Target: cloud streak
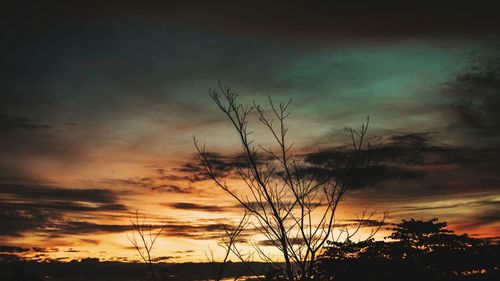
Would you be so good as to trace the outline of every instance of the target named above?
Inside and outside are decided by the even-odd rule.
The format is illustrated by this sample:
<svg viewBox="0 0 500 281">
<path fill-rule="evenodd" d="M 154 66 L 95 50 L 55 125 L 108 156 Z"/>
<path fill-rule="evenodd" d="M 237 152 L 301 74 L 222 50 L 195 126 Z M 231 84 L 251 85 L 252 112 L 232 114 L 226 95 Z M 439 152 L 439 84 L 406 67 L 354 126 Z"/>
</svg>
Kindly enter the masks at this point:
<svg viewBox="0 0 500 281">
<path fill-rule="evenodd" d="M 45 129 L 49 129 L 50 127 L 49 125 L 40 123 L 33 120 L 27 117 L 14 116 L 10 116 L 5 114 L 0 114 L 0 131 L 8 131 L 20 129 L 27 130 Z"/>
<path fill-rule="evenodd" d="M 38 185 L 0 184 L 0 219 L 3 223 L 4 227 L 0 230 L 0 236 L 21 236 L 28 231 L 48 231 L 57 227 L 58 222 L 64 220 L 66 216 L 71 214 L 80 216 L 86 213 L 119 212 L 123 212 L 127 211 L 127 207 L 119 202 L 117 194 L 113 191 L 102 189 L 76 189 Z"/>
</svg>

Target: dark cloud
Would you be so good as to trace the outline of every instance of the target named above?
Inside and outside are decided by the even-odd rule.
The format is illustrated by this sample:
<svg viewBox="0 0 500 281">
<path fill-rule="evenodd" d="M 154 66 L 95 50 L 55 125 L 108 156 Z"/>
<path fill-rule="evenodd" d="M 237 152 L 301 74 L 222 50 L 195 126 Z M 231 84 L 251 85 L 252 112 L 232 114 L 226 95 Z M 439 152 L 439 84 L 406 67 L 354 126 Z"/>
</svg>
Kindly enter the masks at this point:
<svg viewBox="0 0 500 281">
<path fill-rule="evenodd" d="M 69 218 L 59 218 L 56 220 L 47 220 L 39 227 L 33 226 L 24 230 L 35 230 L 39 233 L 51 238 L 63 237 L 67 235 L 82 235 L 129 232 L 133 233 L 135 228 L 130 224 L 109 224 L 95 223 L 87 221 L 73 221 Z M 161 223 L 150 224 L 152 230 L 158 230 L 164 227 L 162 235 L 169 237 L 182 237 L 194 239 L 218 239 L 230 225 L 229 222 L 214 221 L 208 220 L 197 220 L 186 222 L 168 219 Z M 39 248 L 33 248 L 33 251 L 43 253 L 53 251 L 53 249 Z"/>
<path fill-rule="evenodd" d="M 214 239 L 219 240 L 224 234 L 226 229 L 230 228 L 232 222 L 224 220 L 196 220 L 190 223 L 186 222 L 173 222 L 169 224 L 166 224 L 164 235 L 174 237 L 183 237 L 192 239 L 196 239 L 207 240 Z"/>
<path fill-rule="evenodd" d="M 420 139 L 414 139 L 415 135 L 398 136 L 394 136 L 387 145 L 378 147 L 372 151 L 372 158 L 381 158 L 378 161 L 366 168 L 355 169 L 356 176 L 353 185 L 356 188 L 371 186 L 387 179 L 412 179 L 424 176 L 422 171 L 411 170 L 394 164 L 382 163 L 384 159 L 392 156 L 396 156 L 400 158 L 405 157 L 407 161 L 416 161 L 414 157 L 421 157 L 416 149 L 408 150 L 409 146 L 423 146 L 427 143 L 427 139 L 423 139 L 424 133 Z M 302 155 L 301 156 L 306 164 L 299 168 L 299 172 L 304 176 L 308 176 L 313 175 L 319 178 L 323 178 L 328 177 L 331 173 L 329 165 L 334 165 L 339 162 L 341 167 L 336 169 L 338 178 L 345 177 L 348 171 L 346 167 L 350 162 L 352 158 L 352 152 L 345 147 L 340 147 Z M 211 152 L 207 154 L 208 162 L 218 177 L 239 177 L 236 175 L 237 169 L 247 168 L 246 163 L 241 155 L 225 155 Z M 195 160 L 185 164 L 178 170 L 188 175 L 192 175 L 192 181 L 210 180 L 202 167 Z M 277 171 L 278 177 L 281 172 Z M 390 161 L 397 161 L 394 158 Z"/>
<path fill-rule="evenodd" d="M 385 165 L 371 165 L 364 169 L 355 172 L 355 178 L 352 183 L 354 188 L 373 186 L 377 184 L 386 180 L 396 179 L 397 180 L 411 180 L 423 177 L 425 173 L 421 171 L 416 171 L 393 166 Z"/>
<path fill-rule="evenodd" d="M 32 251 L 39 253 L 44 253 L 59 252 L 59 249 L 57 248 L 46 248 L 38 247 L 34 247 L 33 246 Z"/>
<path fill-rule="evenodd" d="M 156 262 L 164 262 L 174 259 L 179 257 L 173 256 L 161 256 L 159 257 L 155 257 L 153 260 Z"/>
<path fill-rule="evenodd" d="M 471 228 L 476 228 L 480 226 L 498 225 L 500 222 L 500 209 L 496 208 L 491 208 L 489 209 L 474 215 L 468 218 L 467 222 L 460 223 L 462 227 Z"/>
<path fill-rule="evenodd" d="M 7 253 L 20 253 L 29 251 L 31 249 L 25 248 L 14 246 L 10 246 L 0 245 L 0 252 Z"/>
<path fill-rule="evenodd" d="M 466 146 L 445 144 L 442 140 L 442 134 L 430 132 L 400 134 L 386 137 L 372 144 L 372 148 L 369 156 L 371 164 L 366 168 L 355 168 L 352 173 L 353 177 L 351 193 L 352 198 L 361 198 L 379 200 L 408 200 L 418 198 L 425 198 L 430 199 L 436 196 L 448 197 L 483 193 L 490 194 L 498 189 L 498 183 L 500 179 L 496 172 L 500 167 L 497 160 L 500 156 L 500 148 L 495 147 L 483 148 L 477 148 Z M 339 162 L 345 164 L 338 167 L 335 175 L 341 179 L 346 176 L 350 157 L 352 153 L 346 146 L 342 146 L 301 155 L 305 165 L 298 171 L 305 176 L 314 175 L 321 178 L 331 174 L 330 166 Z M 222 177 L 234 177 L 237 169 L 245 166 L 233 156 L 224 156 L 214 153 L 212 163 L 217 169 L 217 174 Z M 196 180 L 209 180 L 204 174 L 203 169 L 191 161 L 180 169 L 187 177 L 191 172 Z"/>
<path fill-rule="evenodd" d="M 138 187 L 148 189 L 155 191 L 165 192 L 170 193 L 189 194 L 193 191 L 191 187 L 186 187 L 174 184 L 172 184 L 172 181 L 169 177 L 168 179 L 160 177 L 154 176 L 149 177 L 144 177 L 133 179 L 107 179 L 102 182 L 113 185 L 121 186 L 125 186 Z"/>
<path fill-rule="evenodd" d="M 455 80 L 448 83 L 444 92 L 449 97 L 453 99 L 450 110 L 453 120 L 450 125 L 451 129 L 460 136 L 465 137 L 468 142 L 477 145 L 488 145 L 497 144 L 500 139 L 500 107 L 500 47 L 497 46 L 494 51 L 496 54 L 485 57 L 479 57 L 472 60 L 472 65 L 467 72 L 462 73 L 457 76 Z"/>
<path fill-rule="evenodd" d="M 443 165 L 456 165 L 465 170 L 481 166 L 482 170 L 486 167 L 497 167 L 496 159 L 500 156 L 500 149 L 495 148 L 481 149 L 476 149 L 469 147 L 447 145 L 439 142 L 439 135 L 435 133 L 412 133 L 386 137 L 384 141 L 373 145 L 370 154 L 370 165 L 366 168 L 359 169 L 354 171 L 355 175 L 353 182 L 353 188 L 374 187 L 389 180 L 405 181 L 425 178 L 427 173 L 433 173 L 434 171 L 428 167 Z M 304 155 L 305 161 L 314 165 L 328 165 L 339 159 L 347 159 L 351 156 L 349 151 L 342 147 L 329 149 Z M 486 169 L 482 172 L 488 172 Z"/>
<path fill-rule="evenodd" d="M 86 212 L 109 211 L 126 211 L 127 209 L 124 205 L 119 203 L 105 204 L 97 204 L 94 206 L 89 206 L 88 203 L 71 202 L 57 201 L 51 201 L 49 202 L 37 203 L 33 202 L 13 203 L 5 203 L 4 208 L 18 209 L 31 210 L 45 210 L 53 212 Z"/>
<path fill-rule="evenodd" d="M 63 188 L 39 185 L 2 184 L 0 182 L 0 195 L 3 197 L 15 197 L 21 199 L 23 198 L 28 199 L 36 199 L 40 202 L 46 201 L 77 201 L 82 202 L 105 203 L 116 203 L 118 199 L 117 194 L 110 190 L 90 188 L 88 189 L 81 189 Z"/>
<path fill-rule="evenodd" d="M 178 250 L 174 252 L 177 254 L 192 253 L 196 252 L 193 250 Z"/>
<path fill-rule="evenodd" d="M 4 114 L 0 114 L 0 131 L 9 131 L 21 129 L 25 130 L 48 129 L 50 128 L 50 126 L 45 124 L 40 123 L 30 119 L 31 118 L 16 116 L 11 116 Z"/>
<path fill-rule="evenodd" d="M 343 221 L 347 221 L 349 223 L 345 226 L 353 226 L 358 227 L 356 226 L 361 225 L 361 227 L 369 228 L 383 226 L 387 225 L 391 225 L 393 224 L 383 221 L 381 221 L 373 219 L 346 219 Z"/>
<path fill-rule="evenodd" d="M 192 193 L 194 189 L 190 186 L 186 186 L 183 181 L 187 181 L 194 182 L 190 175 L 180 174 L 176 172 L 175 174 L 170 173 L 164 169 L 156 166 L 152 166 L 153 170 L 152 174 L 148 176 L 125 179 L 108 179 L 102 180 L 99 182 L 109 184 L 113 186 L 124 186 L 142 188 L 161 192 L 172 193 L 187 194 Z"/>
<path fill-rule="evenodd" d="M 81 251 L 71 248 L 70 248 L 67 250 L 63 252 L 69 252 L 76 253 L 81 252 Z"/>
<path fill-rule="evenodd" d="M 273 246 L 280 245 L 280 242 L 277 240 L 264 239 L 266 240 L 262 240 L 258 241 L 258 245 L 263 246 Z M 303 239 L 301 238 L 292 238 L 294 239 L 290 239 L 289 242 L 292 245 L 304 245 L 305 243 Z"/>
<path fill-rule="evenodd" d="M 89 244 L 98 245 L 100 244 L 100 241 L 95 239 L 80 239 L 81 242 Z"/>
<path fill-rule="evenodd" d="M 0 219 L 4 225 L 0 230 L 0 235 L 17 236 L 21 235 L 23 232 L 33 230 L 42 229 L 50 226 L 51 221 L 53 221 L 59 218 L 59 213 L 45 210 L 40 210 L 27 208 L 23 208 L 22 205 L 18 206 L 13 206 L 11 205 L 6 207 L 3 202 L 0 206 Z"/>
<path fill-rule="evenodd" d="M 413 133 L 409 134 L 398 135 L 390 137 L 387 142 L 374 146 L 372 153 L 374 161 L 386 161 L 395 163 L 401 165 L 415 165 L 419 166 L 432 165 L 440 165 L 455 164 L 464 167 L 485 164 L 494 165 L 500 153 L 500 148 L 495 146 L 484 148 L 477 148 L 473 146 L 453 145 L 447 145 L 441 141 L 443 134 L 433 133 Z"/>
<path fill-rule="evenodd" d="M 68 221 L 61 223 L 57 224 L 54 228 L 50 229 L 49 233 L 53 233 L 57 235 L 83 235 L 88 234 L 111 233 L 116 233 L 129 231 L 133 229 L 131 225 L 125 225 L 103 224 L 98 224 L 89 222 L 77 221 Z"/>
<path fill-rule="evenodd" d="M 239 3 L 224 0 L 210 2 L 196 1 L 142 3 L 134 1 L 74 1 L 70 4 L 44 5 L 37 3 L 26 4 L 18 9 L 11 9 L 9 15 L 4 19 L 13 25 L 16 31 L 30 31 L 32 36 L 36 36 L 35 30 L 45 35 L 53 29 L 60 32 L 75 29 L 84 24 L 95 22 L 140 22 L 144 24 L 165 24 L 174 23 L 186 25 L 200 25 L 208 28 L 238 33 L 254 33 L 285 37 L 328 38 L 336 37 L 383 36 L 400 37 L 417 36 L 475 35 L 474 32 L 483 33 L 490 33 L 498 30 L 499 26 L 493 6 L 463 1 L 423 1 L 372 3 L 317 1 L 311 3 L 300 1 L 256 1 Z M 21 17 L 27 19 L 21 22 L 13 20 Z M 66 22 L 67 26 L 58 26 L 59 22 Z M 14 36 L 14 31 L 8 34 Z"/>
<path fill-rule="evenodd" d="M 218 177 L 234 177 L 237 169 L 243 169 L 249 166 L 244 158 L 245 156 L 241 154 L 229 155 L 225 155 L 220 153 L 214 152 L 205 152 L 206 161 L 213 170 L 214 174 Z M 179 172 L 184 173 L 188 173 L 191 178 L 191 181 L 197 181 L 208 180 L 209 176 L 205 172 L 198 162 L 196 156 L 191 163 L 186 163 L 178 169 Z"/>
<path fill-rule="evenodd" d="M 358 186 L 364 189 L 354 189 L 349 196 L 360 204 L 370 203 L 389 210 L 390 215 L 396 217 L 425 217 L 431 214 L 449 218 L 463 231 L 485 227 L 495 226 L 500 220 L 498 216 L 498 201 L 494 199 L 498 191 L 500 178 L 497 172 L 500 167 L 497 160 L 500 154 L 500 148 L 496 146 L 480 147 L 446 144 L 442 142 L 442 134 L 434 133 L 414 133 L 391 136 L 380 142 L 373 145 L 372 158 L 372 166 L 378 167 L 375 173 L 357 174 L 363 177 L 359 182 L 367 184 Z M 334 157 L 339 151 L 334 149 L 331 153 L 321 157 Z M 457 218 L 456 214 L 467 210 L 467 213 Z M 414 202 L 415 206 L 408 205 L 404 202 Z M 410 177 L 404 177 L 405 173 L 409 172 Z"/>
<path fill-rule="evenodd" d="M 218 206 L 214 205 L 206 205 L 193 203 L 185 202 L 175 202 L 173 203 L 167 203 L 163 205 L 177 209 L 186 210 L 202 211 L 209 212 L 222 212 L 227 211 L 227 207 Z"/>
<path fill-rule="evenodd" d="M 477 147 L 458 144 L 446 144 L 443 133 L 431 132 L 417 132 L 415 133 L 404 133 L 380 138 L 372 143 L 371 164 L 367 169 L 355 169 L 354 174 L 353 187 L 347 196 L 355 206 L 367 205 L 388 210 L 392 216 L 402 218 L 410 216 L 425 216 L 430 213 L 442 212 L 444 219 L 448 216 L 454 220 L 456 212 L 461 209 L 484 215 L 480 216 L 470 215 L 462 217 L 461 221 L 472 221 L 465 228 L 492 226 L 498 222 L 497 214 L 486 210 L 497 208 L 498 202 L 491 199 L 479 199 L 485 196 L 491 196 L 498 193 L 500 178 L 497 172 L 500 166 L 497 160 L 500 156 L 500 148 L 495 146 L 485 147 Z M 325 167 L 338 161 L 343 162 L 352 155 L 347 146 L 342 146 L 302 155 L 306 168 L 299 172 L 319 175 L 330 173 Z M 225 157 L 215 154 L 218 160 L 213 163 L 218 166 L 220 176 L 232 177 L 238 164 L 229 156 Z M 202 173 L 202 170 L 191 162 L 183 172 Z M 360 221 L 351 220 L 339 226 L 351 227 Z M 455 200 L 469 196 L 473 201 L 460 202 Z M 367 227 L 378 226 L 380 222 L 371 220 Z M 410 202 L 418 204 L 417 206 L 404 206 Z M 450 199 L 450 203 L 436 204 L 440 201 L 445 202 Z M 427 206 L 421 202 L 429 202 Z"/>
<path fill-rule="evenodd" d="M 466 209 L 472 207 L 477 207 L 498 208 L 500 205 L 500 201 L 496 201 L 491 198 L 486 198 L 488 199 L 475 200 L 458 203 L 449 204 L 443 204 L 431 206 L 403 206 L 399 207 L 399 211 L 409 212 L 437 210 L 443 209 L 443 210 L 447 209 L 460 208 Z"/>
<path fill-rule="evenodd" d="M 3 223 L 3 227 L 0 230 L 0 235 L 10 235 L 17 236 L 21 235 L 26 231 L 38 231 L 43 232 L 58 228 L 58 224 L 68 215 L 74 215 L 82 216 L 88 213 L 111 212 L 122 212 L 127 211 L 126 207 L 118 201 L 118 196 L 113 192 L 109 190 L 97 189 L 75 189 L 37 185 L 0 184 L 0 219 Z"/>
<path fill-rule="evenodd" d="M 133 232 L 134 228 L 130 225 L 124 224 L 103 224 L 81 221 L 51 221 L 50 227 L 36 230 L 51 238 L 61 237 L 67 235 L 80 235 L 97 234 L 112 233 Z M 166 225 L 162 234 L 168 237 L 182 237 L 194 239 L 210 239 L 219 238 L 223 233 L 223 232 L 229 225 L 225 223 L 209 222 L 200 222 L 184 223 L 177 221 L 169 221 Z M 153 230 L 158 230 L 164 226 L 161 224 L 153 224 L 151 226 Z M 43 249 L 37 251 L 40 252 L 48 252 Z"/>
<path fill-rule="evenodd" d="M 2 224 L 0 231 L 0 236 L 21 236 L 25 231 L 36 232 L 51 238 L 63 237 L 67 235 L 81 235 L 101 233 L 117 233 L 133 231 L 132 225 L 126 224 L 105 224 L 88 221 L 89 215 L 95 216 L 97 213 L 101 219 L 107 217 L 106 213 L 127 213 L 127 208 L 119 202 L 119 196 L 111 190 L 97 189 L 75 189 L 37 185 L 17 185 L 2 184 L 0 190 L 0 220 Z M 220 236 L 224 229 L 228 227 L 229 223 L 218 221 L 193 221 L 185 223 L 181 221 L 166 219 L 165 224 L 164 236 L 186 237 L 196 239 L 212 239 Z M 209 206 L 186 203 L 174 203 L 169 206 L 180 209 L 191 209 L 212 211 L 224 211 L 222 207 Z M 85 243 L 98 243 L 98 241 L 86 239 Z M 152 228 L 159 229 L 163 224 L 155 224 Z M 33 251 L 45 252 L 45 249 L 40 248 Z"/>
</svg>

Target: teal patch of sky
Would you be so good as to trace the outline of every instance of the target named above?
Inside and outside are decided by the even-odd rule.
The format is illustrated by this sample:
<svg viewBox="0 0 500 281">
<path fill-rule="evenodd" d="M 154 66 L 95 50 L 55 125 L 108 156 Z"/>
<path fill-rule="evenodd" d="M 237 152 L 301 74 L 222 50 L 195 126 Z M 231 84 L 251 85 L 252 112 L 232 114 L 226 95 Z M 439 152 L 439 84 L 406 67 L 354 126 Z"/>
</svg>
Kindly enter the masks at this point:
<svg viewBox="0 0 500 281">
<path fill-rule="evenodd" d="M 333 48 L 327 51 L 310 55 L 297 62 L 287 71 L 280 74 L 276 79 L 286 82 L 293 86 L 289 90 L 292 95 L 296 96 L 308 105 L 307 112 L 312 113 L 352 110 L 361 110 L 368 112 L 388 103 L 408 102 L 417 103 L 428 103 L 429 99 L 438 101 L 440 97 L 435 92 L 436 88 L 454 78 L 467 62 L 463 48 L 447 49 L 437 47 L 430 44 L 416 43 L 412 44 L 389 44 L 385 46 L 379 44 L 375 47 L 353 47 L 337 49 Z"/>
</svg>

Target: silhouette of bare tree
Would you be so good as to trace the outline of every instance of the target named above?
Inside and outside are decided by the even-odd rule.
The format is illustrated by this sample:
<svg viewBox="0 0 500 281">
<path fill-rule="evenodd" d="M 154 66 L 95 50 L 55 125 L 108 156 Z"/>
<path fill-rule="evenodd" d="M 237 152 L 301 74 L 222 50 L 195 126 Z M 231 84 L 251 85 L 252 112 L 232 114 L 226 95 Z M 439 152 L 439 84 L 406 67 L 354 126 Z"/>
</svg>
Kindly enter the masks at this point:
<svg viewBox="0 0 500 281">
<path fill-rule="evenodd" d="M 247 260 L 245 260 L 243 255 L 240 253 L 236 247 L 238 240 L 248 221 L 248 216 L 246 212 L 245 213 L 237 225 L 231 226 L 227 226 L 224 228 L 224 232 L 221 236 L 218 245 L 224 249 L 223 259 L 218 262 L 215 256 L 213 249 L 209 249 L 209 251 L 205 254 L 212 268 L 212 276 L 215 281 L 219 281 L 223 278 L 225 266 L 229 262 L 229 258 L 232 252 L 239 260 L 244 262 L 248 266 Z M 247 268 L 255 275 L 255 271 L 250 267 Z M 233 280 L 237 280 L 239 276 L 235 276 Z"/>
<path fill-rule="evenodd" d="M 163 280 L 165 279 L 162 273 L 158 271 L 155 265 L 156 261 L 152 255 L 152 251 L 159 236 L 162 233 L 166 226 L 160 226 L 160 227 L 149 224 L 146 223 L 146 218 L 140 216 L 137 211 L 134 217 L 129 218 L 134 231 L 131 235 L 127 235 L 128 239 L 136 250 L 143 262 L 146 264 L 147 270 L 152 281 Z"/>
<path fill-rule="evenodd" d="M 266 239 L 266 244 L 274 247 L 281 252 L 284 263 L 283 277 L 287 280 L 310 280 L 314 275 L 313 270 L 318 255 L 326 241 L 333 238 L 333 230 L 335 226 L 335 214 L 341 201 L 351 185 L 356 173 L 370 164 L 370 144 L 365 140 L 369 120 L 362 124 L 359 130 L 347 129 L 352 141 L 352 147 L 344 152 L 347 157 L 332 159 L 321 164 L 306 163 L 301 156 L 292 152 L 293 145 L 287 138 L 288 129 L 285 123 L 290 114 L 289 107 L 292 101 L 276 104 L 269 98 L 270 111 L 266 111 L 254 102 L 252 105 L 243 105 L 237 101 L 238 95 L 228 87 L 220 83 L 217 90 L 210 90 L 210 94 L 216 105 L 227 117 L 235 129 L 242 147 L 242 163 L 232 167 L 244 185 L 244 189 L 236 189 L 230 185 L 218 170 L 212 158 L 214 154 L 206 150 L 205 145 L 200 145 L 196 138 L 194 140 L 199 162 L 205 173 L 223 190 L 236 200 L 243 209 L 251 215 L 254 226 Z M 275 147 L 265 147 L 254 144 L 249 127 L 249 116 L 256 114 L 260 123 L 264 125 L 274 141 Z M 267 262 L 275 262 L 262 249 L 258 243 L 254 243 L 256 252 Z M 363 226 L 368 226 L 364 212 L 357 229 Z M 343 228 L 341 232 L 349 238 L 354 234 Z"/>
</svg>

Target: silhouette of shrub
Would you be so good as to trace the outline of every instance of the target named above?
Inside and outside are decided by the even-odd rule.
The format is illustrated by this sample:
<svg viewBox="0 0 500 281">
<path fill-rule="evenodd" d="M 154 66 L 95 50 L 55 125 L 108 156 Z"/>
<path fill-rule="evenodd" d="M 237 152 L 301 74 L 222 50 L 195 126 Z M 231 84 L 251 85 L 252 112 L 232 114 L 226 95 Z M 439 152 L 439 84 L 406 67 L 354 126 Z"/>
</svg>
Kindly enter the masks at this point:
<svg viewBox="0 0 500 281">
<path fill-rule="evenodd" d="M 447 223 L 434 219 L 427 221 L 421 221 L 412 219 L 403 221 L 394 227 L 389 241 L 377 241 L 371 240 L 355 243 L 350 241 L 343 243 L 329 242 L 325 252 L 321 257 L 317 268 L 318 274 L 322 280 L 443 280 L 500 280 L 499 263 L 500 252 L 498 242 L 472 238 L 466 235 L 456 235 L 450 230 L 446 229 Z"/>
</svg>

